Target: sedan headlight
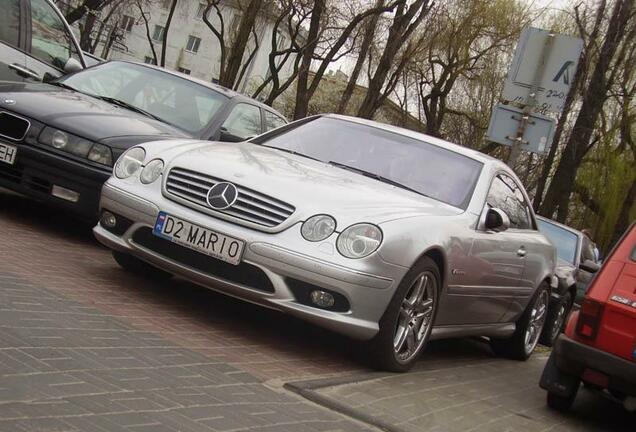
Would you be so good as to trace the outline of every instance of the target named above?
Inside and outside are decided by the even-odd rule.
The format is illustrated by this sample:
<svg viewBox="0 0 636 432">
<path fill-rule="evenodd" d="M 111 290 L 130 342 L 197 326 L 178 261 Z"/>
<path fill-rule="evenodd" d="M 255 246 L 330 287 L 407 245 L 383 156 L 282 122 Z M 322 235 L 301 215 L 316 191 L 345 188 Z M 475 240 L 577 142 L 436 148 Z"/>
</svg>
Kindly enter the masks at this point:
<svg viewBox="0 0 636 432">
<path fill-rule="evenodd" d="M 142 167 L 145 156 L 145 150 L 140 147 L 135 147 L 124 152 L 116 162 L 114 172 L 117 178 L 123 179 L 133 176 Z"/>
<path fill-rule="evenodd" d="M 110 147 L 90 141 L 66 132 L 49 127 L 45 127 L 38 138 L 41 143 L 62 151 L 108 166 L 112 166 L 113 162 L 112 152 Z"/>
<path fill-rule="evenodd" d="M 381 243 L 383 237 L 381 229 L 374 225 L 366 223 L 361 223 L 350 226 L 346 229 L 338 236 L 337 243 L 337 250 L 345 257 L 354 259 L 366 257 L 378 249 Z"/>
<path fill-rule="evenodd" d="M 323 240 L 329 237 L 335 230 L 336 226 L 336 222 L 333 217 L 326 215 L 315 215 L 306 220 L 302 225 L 301 230 L 301 234 L 306 240 L 314 242 Z"/>
<path fill-rule="evenodd" d="M 162 173 L 164 166 L 164 162 L 159 159 L 153 159 L 145 166 L 141 172 L 140 177 L 140 181 L 144 184 L 148 184 L 152 183 L 159 178 Z"/>
</svg>

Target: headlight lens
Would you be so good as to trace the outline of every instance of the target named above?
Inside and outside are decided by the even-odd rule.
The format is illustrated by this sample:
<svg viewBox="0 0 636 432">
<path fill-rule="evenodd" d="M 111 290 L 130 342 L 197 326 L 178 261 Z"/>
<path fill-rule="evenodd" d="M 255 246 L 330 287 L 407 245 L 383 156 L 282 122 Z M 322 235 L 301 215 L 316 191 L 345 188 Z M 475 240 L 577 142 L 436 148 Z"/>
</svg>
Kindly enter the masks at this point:
<svg viewBox="0 0 636 432">
<path fill-rule="evenodd" d="M 116 162 L 114 172 L 116 177 L 122 179 L 130 177 L 136 173 L 141 167 L 145 158 L 145 150 L 140 147 L 135 147 L 124 152 Z"/>
<path fill-rule="evenodd" d="M 382 241 L 382 232 L 378 226 L 366 223 L 360 223 L 349 227 L 340 234 L 337 240 L 337 250 L 345 257 L 354 259 L 365 257 L 376 251 Z"/>
<path fill-rule="evenodd" d="M 333 217 L 326 215 L 315 215 L 306 220 L 302 225 L 301 230 L 301 234 L 306 240 L 314 242 L 323 240 L 329 237 L 335 230 L 336 226 L 336 222 Z"/>
<path fill-rule="evenodd" d="M 88 159 L 97 163 L 104 164 L 102 165 L 112 166 L 113 162 L 113 158 L 111 149 L 107 146 L 100 144 L 95 143 L 91 148 L 88 154 Z"/>
<path fill-rule="evenodd" d="M 145 184 L 149 184 L 157 180 L 162 173 L 164 166 L 164 162 L 159 159 L 154 159 L 145 166 L 141 172 L 140 177 L 140 181 Z"/>
<path fill-rule="evenodd" d="M 39 141 L 44 144 L 55 148 L 84 158 L 88 157 L 90 151 L 93 146 L 93 142 L 59 130 L 49 127 L 45 127 L 39 137 Z"/>
</svg>

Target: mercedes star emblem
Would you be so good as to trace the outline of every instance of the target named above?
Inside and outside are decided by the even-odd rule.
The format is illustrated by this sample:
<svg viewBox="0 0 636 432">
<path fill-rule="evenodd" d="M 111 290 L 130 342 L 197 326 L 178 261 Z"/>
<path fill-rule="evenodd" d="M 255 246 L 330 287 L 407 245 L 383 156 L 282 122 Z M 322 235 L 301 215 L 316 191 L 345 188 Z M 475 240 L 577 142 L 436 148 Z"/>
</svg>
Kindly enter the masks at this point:
<svg viewBox="0 0 636 432">
<path fill-rule="evenodd" d="M 238 191 L 235 185 L 227 182 L 220 182 L 211 187 L 207 195 L 207 202 L 210 207 L 217 210 L 223 210 L 232 206 L 236 201 L 238 197 Z"/>
</svg>

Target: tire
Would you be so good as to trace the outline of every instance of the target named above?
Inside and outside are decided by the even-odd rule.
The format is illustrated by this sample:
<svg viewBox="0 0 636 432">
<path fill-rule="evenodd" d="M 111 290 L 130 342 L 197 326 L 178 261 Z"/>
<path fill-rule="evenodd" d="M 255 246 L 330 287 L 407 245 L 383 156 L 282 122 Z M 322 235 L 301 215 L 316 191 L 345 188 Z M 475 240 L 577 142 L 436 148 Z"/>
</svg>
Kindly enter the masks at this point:
<svg viewBox="0 0 636 432">
<path fill-rule="evenodd" d="M 402 280 L 379 323 L 379 332 L 374 339 L 369 342 L 371 354 L 370 359 L 375 367 L 379 369 L 394 372 L 405 372 L 411 369 L 426 346 L 428 342 L 438 308 L 441 289 L 441 279 L 438 267 L 429 257 L 423 257 L 409 270 Z"/>
<path fill-rule="evenodd" d="M 545 346 L 552 347 L 558 336 L 562 331 L 568 320 L 569 315 L 572 309 L 573 303 L 572 293 L 567 292 L 561 299 L 555 308 L 549 308 L 547 319 L 539 342 Z"/>
<path fill-rule="evenodd" d="M 569 395 L 563 396 L 558 394 L 550 391 L 548 391 L 547 396 L 547 405 L 551 408 L 557 411 L 564 412 L 569 410 L 573 404 L 577 394 L 576 390 Z"/>
<path fill-rule="evenodd" d="M 543 282 L 537 289 L 523 314 L 516 323 L 516 330 L 510 338 L 504 339 L 490 338 L 490 344 L 492 349 L 496 355 L 516 360 L 526 361 L 529 358 L 537 345 L 547 317 L 547 311 L 549 300 L 549 292 L 547 283 Z"/>
<path fill-rule="evenodd" d="M 129 272 L 155 280 L 166 280 L 172 277 L 170 273 L 153 266 L 140 259 L 129 254 L 117 251 L 112 251 L 113 258 L 122 268 Z"/>
</svg>

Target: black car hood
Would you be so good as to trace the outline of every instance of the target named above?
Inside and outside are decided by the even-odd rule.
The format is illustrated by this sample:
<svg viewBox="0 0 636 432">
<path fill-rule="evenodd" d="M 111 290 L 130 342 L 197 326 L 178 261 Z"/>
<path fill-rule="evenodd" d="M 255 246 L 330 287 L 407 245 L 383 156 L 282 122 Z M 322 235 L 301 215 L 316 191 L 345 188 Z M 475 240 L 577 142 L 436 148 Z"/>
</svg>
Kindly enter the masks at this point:
<svg viewBox="0 0 636 432">
<path fill-rule="evenodd" d="M 120 142 L 122 137 L 126 137 L 136 141 L 140 136 L 146 140 L 176 137 L 181 138 L 192 137 L 181 130 L 162 122 L 124 108 L 117 106 L 82 93 L 47 84 L 35 83 L 13 83 L 1 82 L 0 87 L 0 110 L 3 106 L 2 102 L 8 99 L 12 101 L 11 105 L 5 107 L 14 112 L 93 141 L 106 141 L 110 143 Z"/>
</svg>

